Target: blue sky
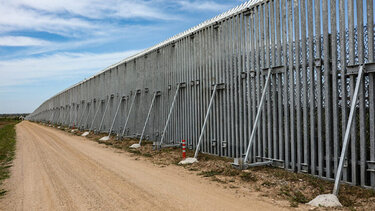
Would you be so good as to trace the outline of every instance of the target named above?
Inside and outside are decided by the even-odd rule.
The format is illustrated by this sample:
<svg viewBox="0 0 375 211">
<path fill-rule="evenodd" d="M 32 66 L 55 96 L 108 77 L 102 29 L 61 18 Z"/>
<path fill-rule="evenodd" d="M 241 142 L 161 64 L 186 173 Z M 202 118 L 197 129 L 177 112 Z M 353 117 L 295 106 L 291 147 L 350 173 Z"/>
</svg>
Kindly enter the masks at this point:
<svg viewBox="0 0 375 211">
<path fill-rule="evenodd" d="M 31 112 L 47 99 L 63 89 L 96 73 L 108 66 L 166 39 L 244 2 L 237 0 L 138 0 L 59 0 L 0 0 L 0 113 L 8 113 Z"/>
</svg>

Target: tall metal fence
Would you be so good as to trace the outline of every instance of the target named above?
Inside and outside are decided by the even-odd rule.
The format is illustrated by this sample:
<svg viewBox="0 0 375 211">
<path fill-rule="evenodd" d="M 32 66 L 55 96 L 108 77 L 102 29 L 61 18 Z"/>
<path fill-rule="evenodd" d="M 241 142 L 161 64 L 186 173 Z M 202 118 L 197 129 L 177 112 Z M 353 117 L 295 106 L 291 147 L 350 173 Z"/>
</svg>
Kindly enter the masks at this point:
<svg viewBox="0 0 375 211">
<path fill-rule="evenodd" d="M 360 66 L 364 66 L 365 76 L 360 88 L 359 97 L 351 133 L 351 140 L 343 171 L 343 182 L 375 188 L 375 111 L 374 19 L 373 0 L 268 0 L 247 2 L 235 8 L 108 68 L 100 73 L 65 90 L 45 102 L 26 119 L 36 121 L 48 121 L 58 124 L 80 127 L 108 133 L 113 124 L 112 133 L 127 136 L 139 136 L 145 125 L 146 139 L 167 144 L 177 144 L 184 138 L 190 148 L 195 148 L 215 86 L 215 94 L 204 134 L 200 152 L 234 158 L 243 157 L 249 142 L 249 138 L 264 85 L 267 71 L 271 69 L 270 81 L 250 157 L 252 162 L 273 160 L 274 165 L 290 170 L 307 173 L 328 179 L 334 178 L 336 172 L 358 70 Z M 150 118 L 146 126 L 145 122 L 150 109 Z"/>
</svg>

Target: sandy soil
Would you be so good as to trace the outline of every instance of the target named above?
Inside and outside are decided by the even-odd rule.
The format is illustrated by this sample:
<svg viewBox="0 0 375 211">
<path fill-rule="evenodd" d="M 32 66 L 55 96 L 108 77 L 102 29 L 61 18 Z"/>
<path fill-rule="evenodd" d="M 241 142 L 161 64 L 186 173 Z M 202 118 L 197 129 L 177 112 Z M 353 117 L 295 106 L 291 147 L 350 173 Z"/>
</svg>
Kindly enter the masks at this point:
<svg viewBox="0 0 375 211">
<path fill-rule="evenodd" d="M 11 170 L 12 175 L 5 185 L 5 189 L 9 190 L 6 196 L 0 200 L 0 210 L 7 210 L 275 210 L 286 209 L 276 204 L 266 201 L 256 193 L 244 190 L 224 189 L 219 185 L 207 181 L 189 171 L 173 166 L 162 167 L 131 156 L 127 153 L 92 142 L 85 138 L 71 135 L 55 129 L 24 121 L 17 125 L 17 149 L 14 164 Z"/>
</svg>

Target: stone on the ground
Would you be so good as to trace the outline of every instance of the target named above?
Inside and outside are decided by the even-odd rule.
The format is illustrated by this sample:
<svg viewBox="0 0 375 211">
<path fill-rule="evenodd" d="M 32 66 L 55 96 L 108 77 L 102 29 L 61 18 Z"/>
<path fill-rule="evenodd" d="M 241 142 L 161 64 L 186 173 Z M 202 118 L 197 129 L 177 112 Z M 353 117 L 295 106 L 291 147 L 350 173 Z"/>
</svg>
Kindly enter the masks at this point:
<svg viewBox="0 0 375 211">
<path fill-rule="evenodd" d="M 78 129 L 75 129 L 71 130 L 71 133 L 75 133 L 77 130 Z"/>
<path fill-rule="evenodd" d="M 90 133 L 88 132 L 84 132 L 81 136 L 85 137 L 86 136 Z"/>
<path fill-rule="evenodd" d="M 318 196 L 307 204 L 317 207 L 342 207 L 342 205 L 339 201 L 336 195 L 332 194 L 323 194 Z"/>
<path fill-rule="evenodd" d="M 135 148 L 133 149 L 139 148 L 142 146 L 139 144 L 134 144 L 129 147 L 131 148 Z"/>
<path fill-rule="evenodd" d="M 56 128 L 60 129 L 62 127 L 59 126 Z"/>
<path fill-rule="evenodd" d="M 109 136 L 105 136 L 100 139 L 98 140 L 103 141 L 108 141 L 110 137 Z"/>
<path fill-rule="evenodd" d="M 199 161 L 195 158 L 187 158 L 179 162 L 179 165 L 191 164 Z"/>
</svg>

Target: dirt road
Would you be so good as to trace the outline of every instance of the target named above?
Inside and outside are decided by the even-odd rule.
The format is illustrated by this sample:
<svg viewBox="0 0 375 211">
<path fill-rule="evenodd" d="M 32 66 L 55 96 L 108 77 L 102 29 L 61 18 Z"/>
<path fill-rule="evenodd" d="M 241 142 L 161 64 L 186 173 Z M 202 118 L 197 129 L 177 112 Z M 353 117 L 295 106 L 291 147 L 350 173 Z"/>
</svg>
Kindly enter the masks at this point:
<svg viewBox="0 0 375 211">
<path fill-rule="evenodd" d="M 280 208 L 273 204 L 261 200 L 254 194 L 236 194 L 235 190 L 223 188 L 181 168 L 174 166 L 161 167 L 143 160 L 136 160 L 127 153 L 123 153 L 88 140 L 82 137 L 77 137 L 55 129 L 24 121 L 17 125 L 17 150 L 11 177 L 6 183 L 6 187 L 9 191 L 4 199 L 0 200 L 0 209 L 5 210 L 275 210 Z"/>
</svg>

